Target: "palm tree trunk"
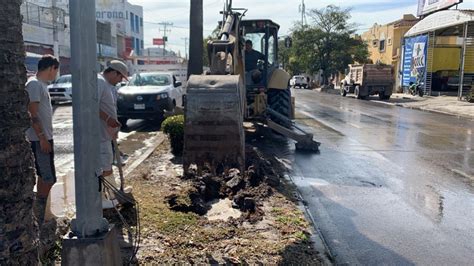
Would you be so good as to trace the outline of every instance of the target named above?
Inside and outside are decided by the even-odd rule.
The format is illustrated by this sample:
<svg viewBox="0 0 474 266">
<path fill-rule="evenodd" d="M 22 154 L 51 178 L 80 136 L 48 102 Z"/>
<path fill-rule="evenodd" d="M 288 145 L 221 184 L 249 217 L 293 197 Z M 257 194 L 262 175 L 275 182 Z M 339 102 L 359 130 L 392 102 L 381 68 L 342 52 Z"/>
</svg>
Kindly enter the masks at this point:
<svg viewBox="0 0 474 266">
<path fill-rule="evenodd" d="M 33 165 L 33 160 L 30 147 L 25 137 L 25 131 L 31 122 L 26 108 L 28 101 L 24 86 L 26 79 L 26 72 L 24 64 L 25 53 L 22 32 L 22 17 L 20 13 L 21 0 L 0 0 L 0 113 L 0 243 L 0 265 L 38 265 L 37 245 L 38 239 L 32 211 L 33 199 L 33 188 L 35 181 L 35 176 Z"/>
</svg>

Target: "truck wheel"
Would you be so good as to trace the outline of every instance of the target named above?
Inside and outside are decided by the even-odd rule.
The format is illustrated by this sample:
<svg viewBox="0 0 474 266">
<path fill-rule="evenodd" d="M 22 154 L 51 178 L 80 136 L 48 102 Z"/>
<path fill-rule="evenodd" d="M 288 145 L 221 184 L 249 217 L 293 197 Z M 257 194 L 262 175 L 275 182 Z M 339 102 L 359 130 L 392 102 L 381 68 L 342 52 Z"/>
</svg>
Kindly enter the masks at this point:
<svg viewBox="0 0 474 266">
<path fill-rule="evenodd" d="M 346 92 L 345 86 L 341 86 L 340 92 L 341 96 L 345 97 L 347 94 L 347 90 Z"/>
<path fill-rule="evenodd" d="M 283 120 L 278 117 L 270 115 L 270 119 L 275 122 L 287 128 L 291 128 L 292 124 L 290 119 L 291 115 L 291 93 L 290 89 L 283 90 L 275 89 L 269 89 L 268 94 L 268 106 L 275 111 L 288 119 Z"/>
<path fill-rule="evenodd" d="M 354 91 L 354 93 L 357 99 L 365 99 L 365 97 L 360 95 L 360 86 L 356 85 L 358 86 L 355 86 Z"/>
</svg>

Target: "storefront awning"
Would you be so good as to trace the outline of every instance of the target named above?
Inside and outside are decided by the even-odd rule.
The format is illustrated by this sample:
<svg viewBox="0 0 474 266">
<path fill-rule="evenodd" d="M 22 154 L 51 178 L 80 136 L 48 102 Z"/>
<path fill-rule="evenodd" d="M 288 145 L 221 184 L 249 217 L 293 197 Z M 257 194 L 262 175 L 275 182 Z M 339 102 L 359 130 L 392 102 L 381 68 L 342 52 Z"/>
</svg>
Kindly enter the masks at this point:
<svg viewBox="0 0 474 266">
<path fill-rule="evenodd" d="M 420 21 L 411 28 L 405 35 L 405 37 L 409 37 L 423 34 L 429 32 L 458 25 L 463 24 L 467 22 L 474 21 L 474 10 L 445 10 L 432 14 Z"/>
</svg>

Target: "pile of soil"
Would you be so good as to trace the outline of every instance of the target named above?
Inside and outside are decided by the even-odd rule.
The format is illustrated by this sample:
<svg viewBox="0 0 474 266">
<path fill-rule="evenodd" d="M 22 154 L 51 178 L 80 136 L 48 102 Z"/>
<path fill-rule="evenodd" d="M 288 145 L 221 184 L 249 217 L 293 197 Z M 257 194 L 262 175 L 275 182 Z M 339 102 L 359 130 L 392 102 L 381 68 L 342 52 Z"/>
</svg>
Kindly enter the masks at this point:
<svg viewBox="0 0 474 266">
<path fill-rule="evenodd" d="M 179 189 L 172 192 L 166 197 L 167 202 L 172 210 L 184 212 L 193 212 L 199 215 L 205 215 L 211 207 L 210 203 L 218 199 L 228 198 L 233 201 L 233 206 L 246 214 L 242 217 L 241 222 L 248 221 L 254 223 L 262 219 L 263 212 L 261 207 L 263 200 L 274 194 L 274 189 L 280 187 L 282 178 L 283 167 L 278 161 L 266 158 L 255 148 L 251 146 L 246 146 L 246 171 L 242 173 L 237 169 L 233 168 L 216 175 L 211 174 L 211 169 L 204 169 L 202 173 L 198 175 L 196 166 L 191 166 L 182 178 L 191 183 L 191 187 L 189 188 L 189 183 L 184 184 L 188 189 Z"/>
</svg>

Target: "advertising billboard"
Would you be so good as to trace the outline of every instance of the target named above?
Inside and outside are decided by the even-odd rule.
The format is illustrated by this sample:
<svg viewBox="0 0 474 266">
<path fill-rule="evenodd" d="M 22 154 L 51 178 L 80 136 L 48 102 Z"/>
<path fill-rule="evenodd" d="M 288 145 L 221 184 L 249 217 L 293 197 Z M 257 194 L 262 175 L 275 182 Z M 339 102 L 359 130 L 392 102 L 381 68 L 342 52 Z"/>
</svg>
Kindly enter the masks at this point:
<svg viewBox="0 0 474 266">
<path fill-rule="evenodd" d="M 410 82 L 416 83 L 424 82 L 426 77 L 427 63 L 428 35 L 423 35 L 421 36 L 413 37 L 405 39 L 403 58 L 403 77 L 402 86 L 409 86 Z"/>
<path fill-rule="evenodd" d="M 435 12 L 439 10 L 445 9 L 463 2 L 463 0 L 418 0 L 418 16 L 420 16 Z"/>
<path fill-rule="evenodd" d="M 164 45 L 165 43 L 164 39 L 162 38 L 153 38 L 153 45 Z"/>
</svg>

